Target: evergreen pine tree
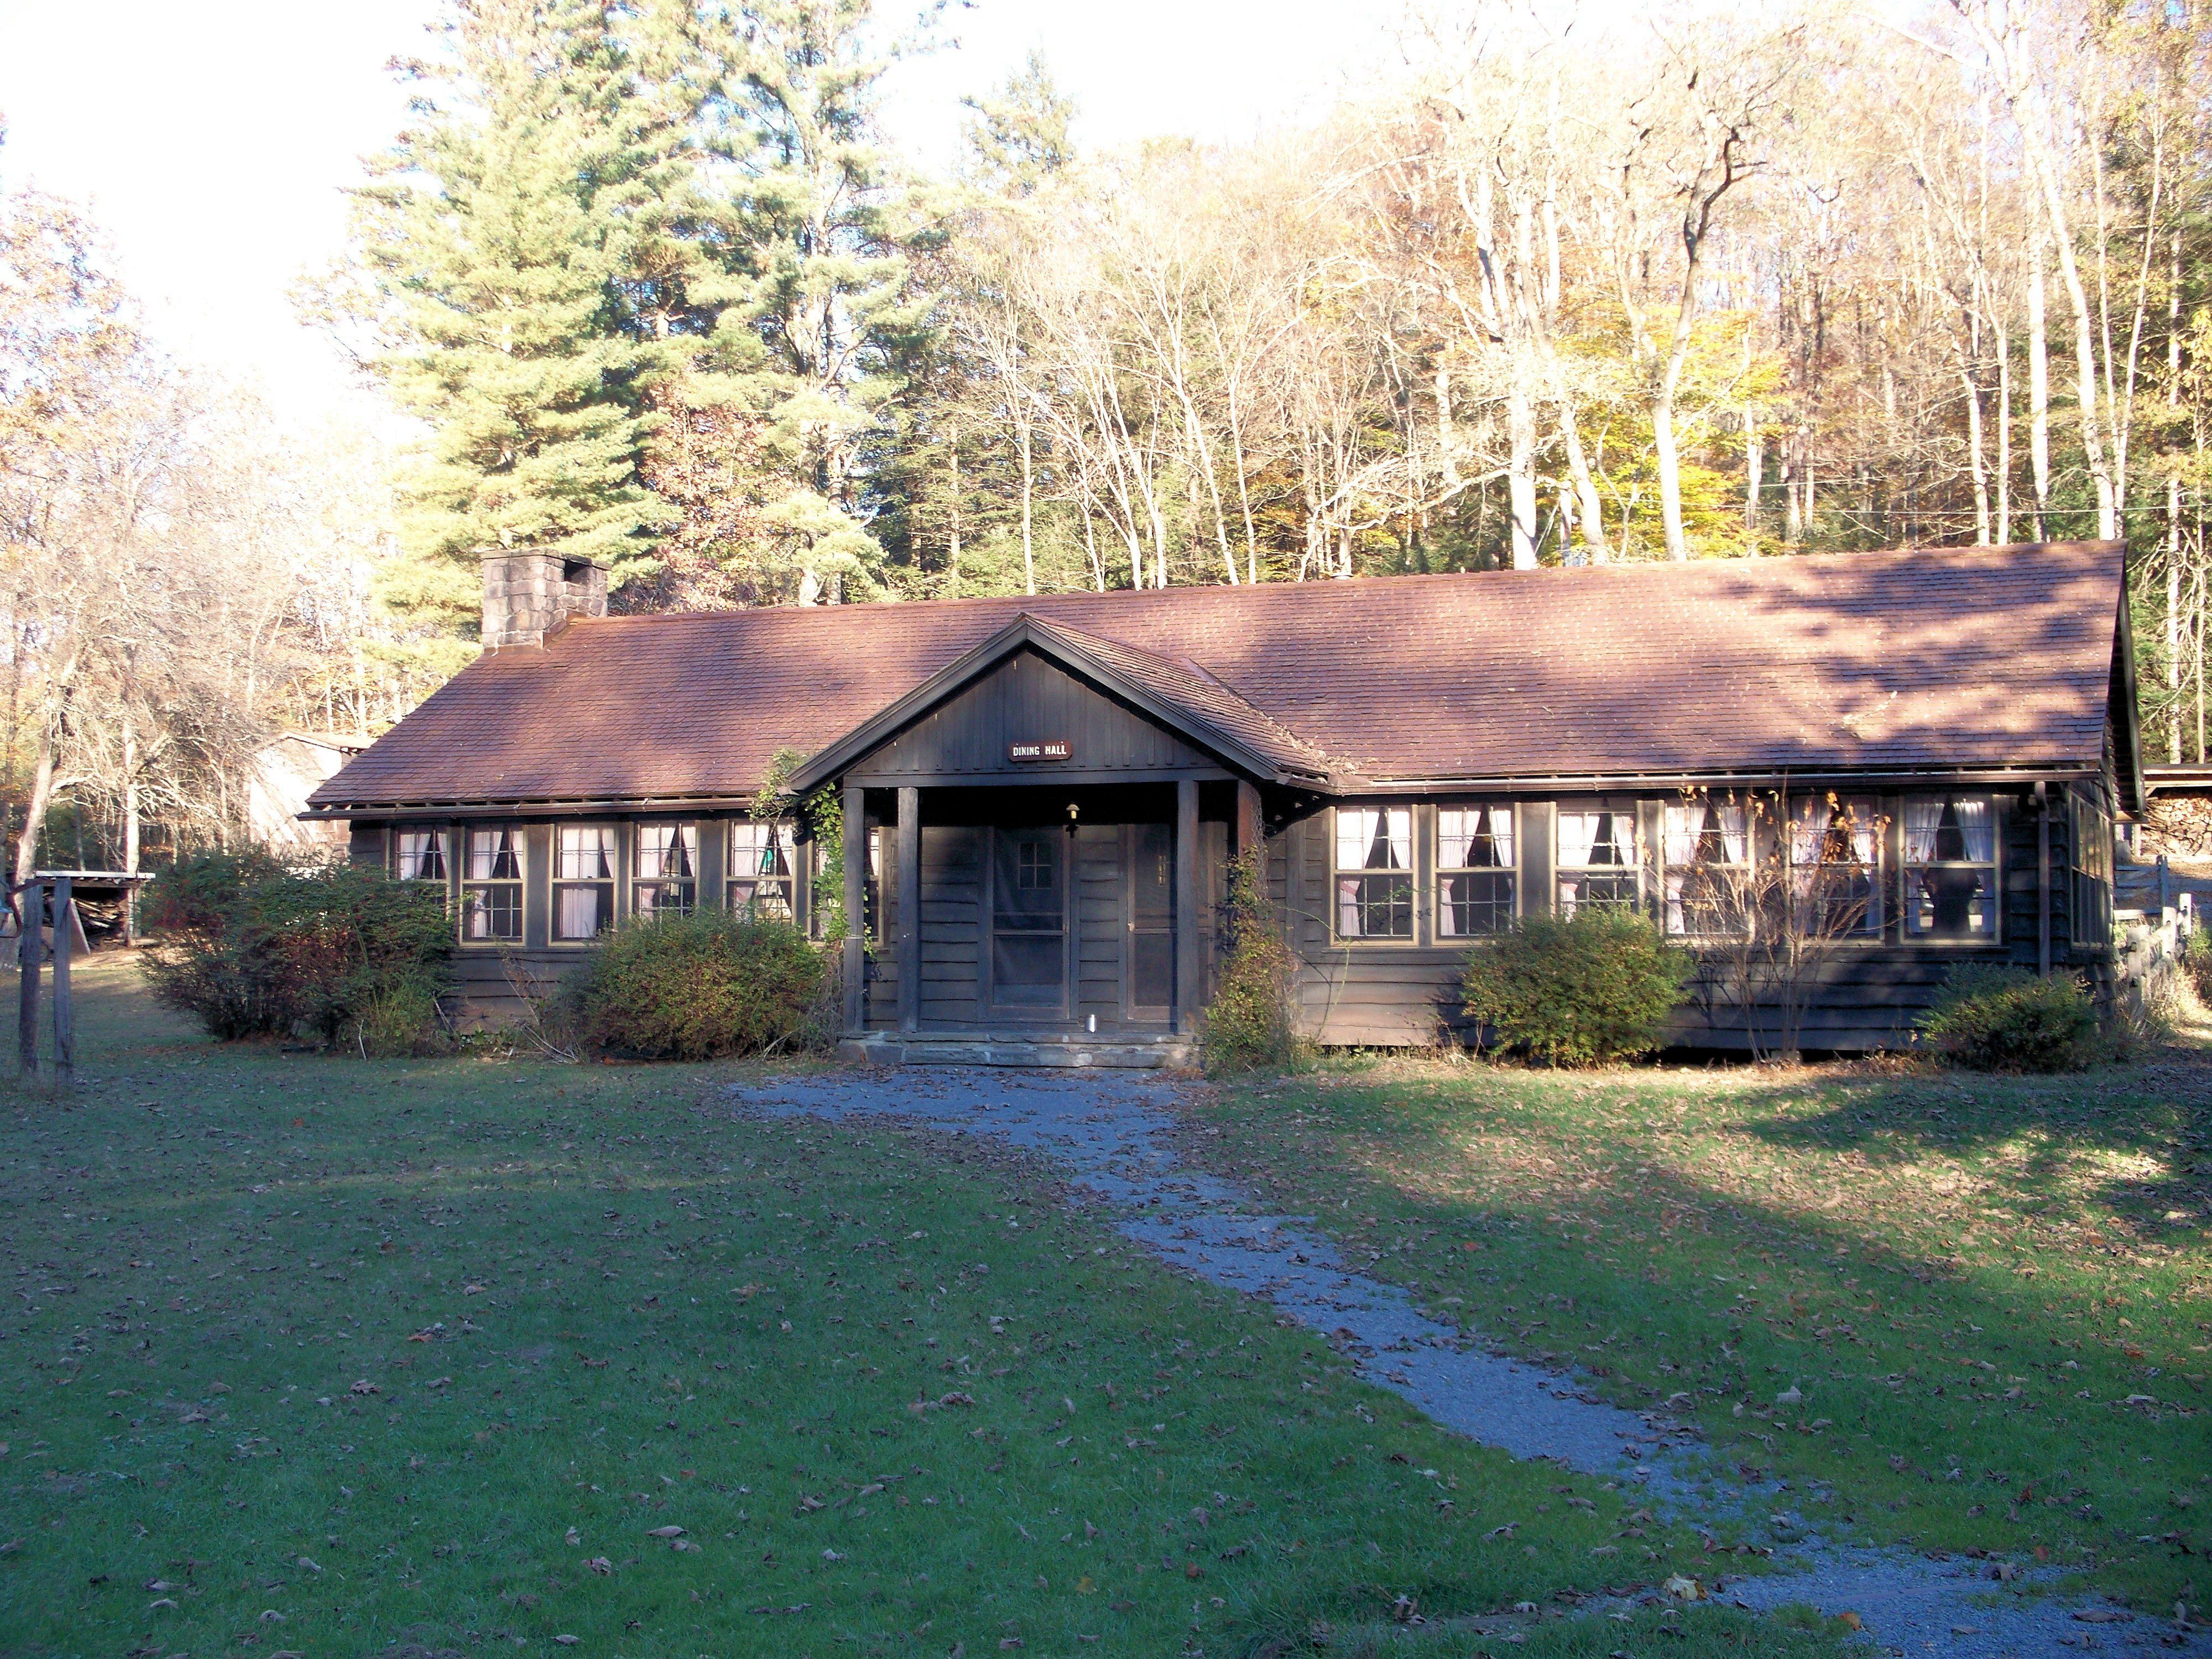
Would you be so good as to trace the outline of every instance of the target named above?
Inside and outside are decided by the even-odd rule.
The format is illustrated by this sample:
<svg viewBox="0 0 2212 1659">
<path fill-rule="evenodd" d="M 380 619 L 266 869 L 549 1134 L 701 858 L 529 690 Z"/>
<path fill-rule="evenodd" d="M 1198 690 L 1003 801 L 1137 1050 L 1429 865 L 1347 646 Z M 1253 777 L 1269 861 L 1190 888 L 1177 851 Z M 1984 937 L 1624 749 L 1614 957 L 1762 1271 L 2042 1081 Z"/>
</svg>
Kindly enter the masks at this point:
<svg viewBox="0 0 2212 1659">
<path fill-rule="evenodd" d="M 868 445 L 888 430 L 887 408 L 902 390 L 904 368 L 927 334 L 927 303 L 914 284 L 910 256 L 929 239 L 922 217 L 879 139 L 875 110 L 880 79 L 912 43 L 880 39 L 871 0 L 749 0 L 691 17 L 700 66 L 704 243 L 720 259 L 720 270 L 693 283 L 694 298 L 720 312 L 684 394 L 750 415 L 761 459 L 779 475 L 762 512 L 782 592 L 805 604 L 875 590 L 882 584 L 884 550 L 870 531 Z"/>
<path fill-rule="evenodd" d="M 359 252 L 380 294 L 390 345 L 374 364 L 399 403 L 431 426 L 431 455 L 411 489 L 409 541 L 424 562 L 398 602 L 469 613 L 476 593 L 475 554 L 489 547 L 536 548 L 605 562 L 612 585 L 648 572 L 659 506 L 639 479 L 640 458 L 652 424 L 644 394 L 668 353 L 652 312 L 665 301 L 663 204 L 681 190 L 684 162 L 675 112 L 640 94 L 611 9 L 592 0 L 458 0 L 445 30 L 450 48 L 445 62 L 399 66 L 425 88 L 413 106 L 418 120 L 376 164 L 377 180 L 359 192 Z"/>
</svg>

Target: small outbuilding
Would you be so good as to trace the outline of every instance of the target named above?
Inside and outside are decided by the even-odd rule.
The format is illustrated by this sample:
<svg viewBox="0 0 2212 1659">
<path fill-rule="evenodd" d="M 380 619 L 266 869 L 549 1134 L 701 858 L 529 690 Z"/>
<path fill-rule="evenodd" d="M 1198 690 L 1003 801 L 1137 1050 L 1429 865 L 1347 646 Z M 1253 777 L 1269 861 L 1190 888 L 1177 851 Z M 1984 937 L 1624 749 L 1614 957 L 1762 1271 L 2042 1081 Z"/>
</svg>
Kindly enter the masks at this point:
<svg viewBox="0 0 2212 1659">
<path fill-rule="evenodd" d="M 1955 964 L 1993 961 L 2111 985 L 2113 819 L 2142 804 L 2121 544 L 2086 543 L 612 617 L 595 567 L 530 552 L 487 557 L 483 655 L 313 793 L 307 817 L 348 823 L 354 856 L 443 888 L 455 921 L 464 996 L 486 1018 L 510 996 L 509 958 L 551 972 L 634 917 L 708 906 L 751 907 L 826 933 L 836 914 L 864 920 L 842 956 L 848 1052 L 887 1059 L 1161 1061 L 1187 1054 L 1218 956 L 1228 861 L 1254 848 L 1297 960 L 1297 1018 L 1321 1043 L 1401 1045 L 1466 1040 L 1456 981 L 1465 954 L 1523 916 L 1601 905 L 1637 908 L 1717 963 L 1764 916 L 1816 933 L 1801 1037 L 1813 1049 L 1897 1047 Z M 1677 1020 L 1684 1046 L 1742 1047 L 1744 1000 L 1705 988 Z M 1788 871 L 1782 897 L 1753 891 L 1773 867 Z"/>
</svg>

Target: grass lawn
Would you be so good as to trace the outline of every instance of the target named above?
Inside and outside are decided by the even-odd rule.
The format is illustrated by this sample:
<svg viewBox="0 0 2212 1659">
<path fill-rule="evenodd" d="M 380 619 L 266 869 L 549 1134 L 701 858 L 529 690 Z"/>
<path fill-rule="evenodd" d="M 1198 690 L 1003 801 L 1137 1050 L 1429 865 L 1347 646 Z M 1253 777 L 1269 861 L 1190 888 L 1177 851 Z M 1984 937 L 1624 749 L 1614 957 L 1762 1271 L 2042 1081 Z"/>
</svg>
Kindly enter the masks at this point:
<svg viewBox="0 0 2212 1659">
<path fill-rule="evenodd" d="M 1788 1482 L 1778 1500 L 1828 1535 L 2060 1564 L 2157 1612 L 2212 1596 L 2212 1064 L 2187 1056 L 2074 1078 L 2017 1080 L 1849 1066 L 1784 1073 L 1638 1069 L 1577 1074 L 1417 1060 L 1333 1063 L 1307 1075 L 1215 1091 L 1201 1111 L 1235 1133 L 1188 1137 L 1190 1152 L 1330 1229 L 1360 1261 L 1522 1353 L 1583 1366 L 1620 1403 L 1676 1402 L 1740 1469 Z"/>
<path fill-rule="evenodd" d="M 1386 1646 L 1393 1598 L 1418 1598 L 1426 1653 L 1608 1654 L 1644 1643 L 1667 1616 L 1567 1617 L 1577 1596 L 1711 1569 L 1695 1538 L 1638 1517 L 1629 1496 L 1447 1437 L 1394 1397 L 1352 1381 L 1325 1344 L 1254 1304 L 1170 1274 L 1064 1199 L 1043 1170 L 916 1133 L 734 1120 L 719 1101 L 726 1068 L 556 1066 L 479 1057 L 377 1062 L 212 1046 L 149 1006 L 125 964 L 105 962 L 79 975 L 83 1086 L 67 1102 L 8 1085 L 0 1095 L 0 1229 L 13 1296 L 0 1324 L 0 1654 L 18 1656 L 538 1652 L 614 1656 L 1285 1653 L 1326 1622 L 1335 1654 Z M 1423 1278 L 1539 1262 L 1536 1228 L 1504 1230 L 1450 1190 L 1400 1185 L 1359 1150 L 1391 1121 L 1449 1146 L 1474 1098 L 1459 1086 L 1338 1090 L 1335 1082 L 1268 1104 L 1266 1133 L 1341 1147 L 1365 1171 L 1359 1201 L 1461 1229 L 1499 1253 L 1418 1258 Z M 1700 1608 L 1668 1655 L 1828 1653 L 1838 1636 Z M 2100 1431 L 2179 1455 L 2184 1431 L 2162 1416 Z M 1512 1090 L 1566 1106 L 1577 1085 L 1516 1079 Z M 2137 1309 L 2144 1341 L 2162 1345 L 2178 1316 Z M 1547 1615 L 1474 1625 L 1526 1601 Z M 2084 1346 L 2100 1385 L 2120 1362 Z"/>
</svg>

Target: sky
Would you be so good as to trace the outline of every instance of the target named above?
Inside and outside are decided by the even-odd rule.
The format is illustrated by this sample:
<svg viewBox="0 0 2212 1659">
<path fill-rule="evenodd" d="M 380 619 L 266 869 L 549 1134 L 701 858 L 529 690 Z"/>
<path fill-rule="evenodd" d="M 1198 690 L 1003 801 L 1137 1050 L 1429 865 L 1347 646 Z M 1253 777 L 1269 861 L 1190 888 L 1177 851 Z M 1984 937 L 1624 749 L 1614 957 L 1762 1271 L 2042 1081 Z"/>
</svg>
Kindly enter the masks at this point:
<svg viewBox="0 0 2212 1659">
<path fill-rule="evenodd" d="M 302 273 L 325 269 L 343 249 L 344 187 L 361 178 L 359 157 L 386 143 L 404 118 L 404 94 L 384 69 L 394 55 L 422 53 L 437 0 L 0 0 L 0 189 L 40 188 L 89 208 L 158 337 L 175 353 L 256 381 L 286 414 L 376 421 L 378 406 L 330 342 L 295 322 L 288 293 Z M 1078 143 L 1103 148 L 1161 133 L 1229 140 L 1302 119 L 1390 59 L 1400 0 L 983 0 L 948 12 L 939 33 L 959 43 L 900 66 L 886 90 L 885 115 L 894 139 L 920 161 L 940 164 L 952 155 L 961 119 L 960 97 L 994 88 L 1037 49 L 1079 106 Z"/>
</svg>

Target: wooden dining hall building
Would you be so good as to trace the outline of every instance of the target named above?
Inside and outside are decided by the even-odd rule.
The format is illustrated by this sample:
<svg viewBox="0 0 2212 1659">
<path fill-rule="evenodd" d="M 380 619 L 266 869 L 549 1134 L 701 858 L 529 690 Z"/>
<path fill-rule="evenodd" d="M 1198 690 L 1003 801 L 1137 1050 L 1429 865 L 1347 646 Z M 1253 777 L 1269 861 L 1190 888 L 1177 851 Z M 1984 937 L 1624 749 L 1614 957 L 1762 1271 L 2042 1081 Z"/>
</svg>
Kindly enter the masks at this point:
<svg viewBox="0 0 2212 1659">
<path fill-rule="evenodd" d="M 1857 900 L 1805 1019 L 1809 1048 L 1895 1047 L 1954 966 L 1981 960 L 2111 982 L 2113 821 L 2142 800 L 2120 545 L 2081 543 L 616 617 L 596 566 L 530 551 L 486 556 L 483 654 L 312 794 L 309 814 L 349 823 L 352 856 L 443 888 L 455 923 L 458 1002 L 466 1018 L 494 1022 L 514 1012 L 513 963 L 555 976 L 614 929 L 668 911 L 750 906 L 823 933 L 834 899 L 866 924 L 842 951 L 843 1053 L 867 1060 L 1160 1065 L 1188 1059 L 1220 955 L 1228 861 L 1261 847 L 1272 909 L 1294 954 L 1297 1023 L 1321 1044 L 1425 1045 L 1467 1040 L 1456 984 L 1467 953 L 1523 917 L 1592 905 L 1631 907 L 1701 949 L 1698 872 L 1753 861 L 1762 833 L 1844 872 Z M 820 891 L 826 851 L 789 805 L 827 789 L 842 806 L 843 886 Z M 1673 1037 L 1688 1048 L 1741 1047 L 1743 1015 L 1710 997 L 1685 1005 Z M 785 757 L 774 811 L 762 791 Z"/>
</svg>

